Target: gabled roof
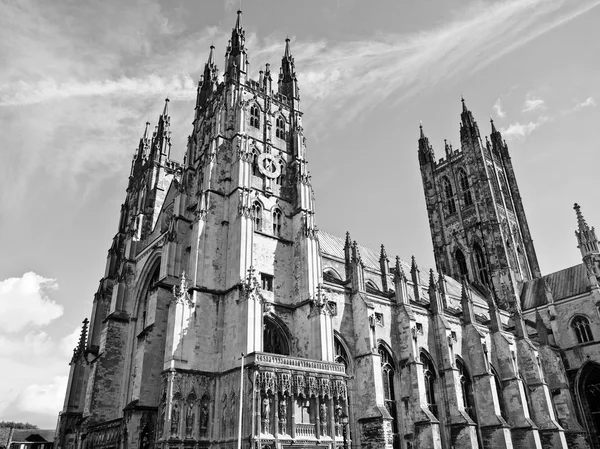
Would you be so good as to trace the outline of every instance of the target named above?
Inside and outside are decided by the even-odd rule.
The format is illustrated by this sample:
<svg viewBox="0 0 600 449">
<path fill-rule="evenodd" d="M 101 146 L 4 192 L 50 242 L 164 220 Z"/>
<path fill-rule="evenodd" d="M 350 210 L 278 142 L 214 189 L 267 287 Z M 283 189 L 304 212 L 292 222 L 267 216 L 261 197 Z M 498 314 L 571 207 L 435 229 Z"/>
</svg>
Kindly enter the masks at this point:
<svg viewBox="0 0 600 449">
<path fill-rule="evenodd" d="M 53 442 L 55 435 L 55 429 L 15 429 L 12 438 L 12 442 Z"/>
<path fill-rule="evenodd" d="M 577 265 L 570 267 L 524 283 L 523 289 L 521 293 L 521 305 L 523 310 L 533 309 L 547 304 L 546 288 L 545 283 L 547 283 L 555 302 L 563 300 L 589 291 L 591 286 L 585 265 L 582 263 Z"/>
</svg>

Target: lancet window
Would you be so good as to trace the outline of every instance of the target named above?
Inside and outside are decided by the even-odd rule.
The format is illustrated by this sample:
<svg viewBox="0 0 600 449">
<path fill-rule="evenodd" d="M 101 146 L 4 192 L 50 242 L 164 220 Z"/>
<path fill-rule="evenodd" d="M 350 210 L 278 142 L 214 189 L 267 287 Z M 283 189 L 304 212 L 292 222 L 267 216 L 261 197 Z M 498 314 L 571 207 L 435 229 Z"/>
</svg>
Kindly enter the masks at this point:
<svg viewBox="0 0 600 449">
<path fill-rule="evenodd" d="M 393 419 L 392 424 L 392 430 L 394 434 L 398 433 L 397 417 L 396 408 L 394 385 L 395 364 L 391 355 L 387 348 L 381 344 L 378 346 L 378 352 L 380 356 L 384 395 L 384 400 L 386 407 Z"/>
<path fill-rule="evenodd" d="M 593 341 L 593 337 L 589 323 L 589 321 L 586 317 L 578 316 L 572 321 L 571 326 L 575 333 L 578 343 L 584 343 L 588 342 Z"/>
<path fill-rule="evenodd" d="M 480 245 L 476 242 L 473 247 L 473 251 L 476 265 L 477 269 L 478 278 L 481 283 L 485 285 L 489 285 L 489 278 L 488 269 L 484 253 Z"/>
<path fill-rule="evenodd" d="M 284 139 L 285 137 L 285 120 L 281 116 L 276 119 L 276 137 L 279 138 Z"/>
<path fill-rule="evenodd" d="M 279 208 L 275 208 L 272 213 L 272 217 L 273 235 L 276 236 L 280 236 L 281 234 L 282 218 L 282 213 L 280 209 Z"/>
<path fill-rule="evenodd" d="M 459 181 L 463 196 L 464 205 L 468 207 L 473 204 L 472 194 L 470 188 L 469 181 L 467 175 L 465 171 L 461 169 L 459 172 Z"/>
<path fill-rule="evenodd" d="M 250 125 L 256 128 L 260 128 L 260 108 L 256 105 L 252 105 L 250 109 Z"/>
<path fill-rule="evenodd" d="M 430 411 L 432 412 L 434 416 L 438 417 L 438 413 L 436 401 L 435 388 L 436 379 L 435 370 L 433 363 L 429 357 L 425 353 L 421 353 L 420 360 L 423 365 L 423 370 L 425 389 L 425 393 L 427 405 Z"/>
<path fill-rule="evenodd" d="M 457 358 L 456 363 L 459 374 L 460 383 L 463 400 L 464 408 L 467 413 L 473 421 L 477 422 L 476 416 L 476 412 L 474 400 L 474 395 L 472 385 L 472 381 L 467 369 L 463 361 Z"/>
<path fill-rule="evenodd" d="M 254 225 L 254 230 L 257 231 L 261 231 L 262 229 L 262 208 L 261 204 L 257 201 L 253 202 L 252 210 Z"/>
<path fill-rule="evenodd" d="M 346 351 L 340 339 L 336 336 L 334 340 L 334 347 L 335 355 L 334 362 L 339 363 L 344 364 L 346 373 L 348 372 L 349 363 L 349 359 Z"/>
<path fill-rule="evenodd" d="M 466 259 L 463 252 L 459 249 L 457 249 L 455 255 L 457 265 L 460 277 L 467 277 L 468 279 L 468 269 Z"/>
<path fill-rule="evenodd" d="M 443 181 L 443 185 L 445 198 L 447 209 L 448 214 L 452 215 L 452 214 L 456 213 L 456 206 L 452 186 L 448 178 L 444 176 Z"/>
</svg>

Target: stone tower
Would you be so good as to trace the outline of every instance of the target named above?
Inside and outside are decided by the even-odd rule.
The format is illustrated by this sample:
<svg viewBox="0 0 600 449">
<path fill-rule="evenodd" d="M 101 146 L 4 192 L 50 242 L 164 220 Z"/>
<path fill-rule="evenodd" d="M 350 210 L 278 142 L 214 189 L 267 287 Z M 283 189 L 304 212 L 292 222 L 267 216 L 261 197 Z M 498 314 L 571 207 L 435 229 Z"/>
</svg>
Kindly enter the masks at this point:
<svg viewBox="0 0 600 449">
<path fill-rule="evenodd" d="M 473 284 L 485 292 L 488 288 L 494 291 L 501 303 L 516 302 L 523 282 L 541 276 L 537 259 L 507 145 L 491 120 L 491 136 L 482 141 L 478 126 L 463 98 L 460 129 L 461 148 L 455 151 L 450 143 L 445 142 L 445 158 L 436 161 L 433 149 L 421 126 L 418 152 L 437 269 L 458 279 L 465 277 Z"/>
<path fill-rule="evenodd" d="M 335 362 L 332 308 L 322 292 L 322 271 L 317 228 L 314 222 L 314 198 L 307 166 L 298 84 L 288 38 L 276 83 L 268 63 L 256 82 L 248 77 L 248 58 L 240 10 L 225 55 L 225 72 L 221 81 L 215 59 L 215 50 L 212 46 L 198 86 L 193 128 L 182 165 L 170 159 L 168 99 L 152 137 L 148 136 L 148 123 L 133 160 L 126 199 L 121 209 L 119 227 L 108 256 L 106 271 L 93 305 L 89 336 L 74 361 L 72 380 L 59 425 L 59 446 L 111 444 L 144 449 L 157 446 L 221 447 L 242 439 L 244 447 L 308 437 L 332 444 L 341 437 L 335 422 L 342 411 L 347 410 L 345 366 Z"/>
</svg>

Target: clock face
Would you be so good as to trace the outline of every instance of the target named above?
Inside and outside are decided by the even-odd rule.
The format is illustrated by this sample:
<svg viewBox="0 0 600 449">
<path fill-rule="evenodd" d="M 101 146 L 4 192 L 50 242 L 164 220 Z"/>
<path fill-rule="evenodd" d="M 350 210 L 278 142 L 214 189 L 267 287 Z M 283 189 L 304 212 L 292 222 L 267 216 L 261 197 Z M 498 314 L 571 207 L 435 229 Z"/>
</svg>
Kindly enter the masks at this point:
<svg viewBox="0 0 600 449">
<path fill-rule="evenodd" d="M 269 178 L 274 179 L 278 177 L 281 173 L 281 169 L 279 164 L 271 154 L 264 153 L 259 155 L 258 160 L 258 167 L 260 172 L 265 176 Z"/>
</svg>

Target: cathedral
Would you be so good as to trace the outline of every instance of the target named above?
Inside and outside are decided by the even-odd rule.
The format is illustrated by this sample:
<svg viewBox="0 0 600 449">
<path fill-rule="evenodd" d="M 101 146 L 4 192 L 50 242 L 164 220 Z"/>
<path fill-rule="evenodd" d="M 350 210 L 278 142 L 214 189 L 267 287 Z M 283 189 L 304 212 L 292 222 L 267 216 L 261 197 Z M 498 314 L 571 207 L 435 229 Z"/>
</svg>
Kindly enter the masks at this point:
<svg viewBox="0 0 600 449">
<path fill-rule="evenodd" d="M 350 233 L 338 237 L 317 228 L 294 59 L 287 39 L 278 74 L 267 63 L 257 80 L 250 79 L 242 18 L 239 11 L 226 52 L 224 72 L 220 75 L 212 47 L 198 85 L 194 119 L 183 162 L 172 160 L 168 99 L 153 131 L 149 122 L 133 157 L 125 198 L 99 286 L 72 357 L 65 401 L 58 421 L 56 449 L 293 449 L 297 448 L 440 449 L 503 449 L 600 448 L 600 251 L 594 228 L 587 225 L 580 206 L 575 205 L 575 246 L 581 251 L 581 264 L 542 276 L 508 148 L 492 121 L 490 137 L 482 137 L 477 123 L 463 99 L 459 150 L 446 143 L 444 158 L 437 158 L 422 126 L 415 150 L 420 166 L 436 264 L 434 270 L 420 267 L 417 260 L 389 256 L 384 246 L 374 251 L 353 240 Z"/>
</svg>

